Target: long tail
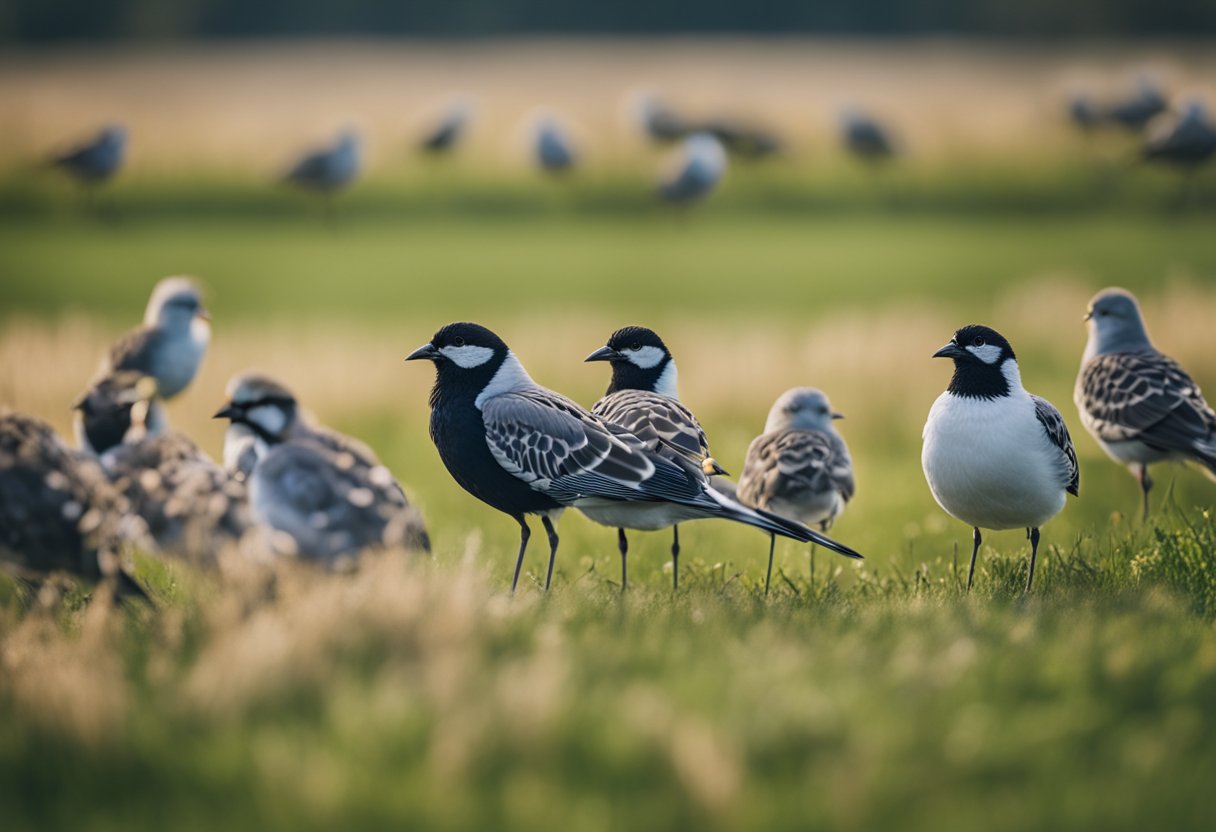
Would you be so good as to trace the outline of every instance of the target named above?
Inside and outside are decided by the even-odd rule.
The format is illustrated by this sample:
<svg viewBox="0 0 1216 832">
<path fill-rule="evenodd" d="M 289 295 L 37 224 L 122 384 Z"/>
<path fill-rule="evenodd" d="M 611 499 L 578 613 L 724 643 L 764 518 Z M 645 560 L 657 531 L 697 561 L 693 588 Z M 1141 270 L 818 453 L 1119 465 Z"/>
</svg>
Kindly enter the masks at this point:
<svg viewBox="0 0 1216 832">
<path fill-rule="evenodd" d="M 758 528 L 771 534 L 776 534 L 803 542 L 812 542 L 846 557 L 860 560 L 864 557 L 854 550 L 800 523 L 763 510 L 749 508 L 712 488 L 707 488 L 706 492 L 720 507 L 719 516 Z"/>
</svg>

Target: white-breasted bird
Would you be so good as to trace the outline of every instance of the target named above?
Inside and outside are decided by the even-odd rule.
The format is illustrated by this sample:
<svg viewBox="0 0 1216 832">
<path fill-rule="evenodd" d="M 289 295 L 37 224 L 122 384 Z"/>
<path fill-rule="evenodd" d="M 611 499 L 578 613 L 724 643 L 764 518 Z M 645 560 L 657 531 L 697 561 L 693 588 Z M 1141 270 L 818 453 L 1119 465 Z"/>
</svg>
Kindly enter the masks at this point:
<svg viewBox="0 0 1216 832">
<path fill-rule="evenodd" d="M 955 368 L 949 387 L 932 405 L 923 433 L 922 467 L 935 500 L 950 515 L 973 527 L 973 549 L 968 576 L 968 590 L 972 585 L 976 557 L 981 541 L 981 528 L 995 530 L 1026 528 L 1032 547 L 1026 590 L 1032 586 L 1041 526 L 1063 509 L 1067 494 L 1079 494 L 1079 471 L 1072 441 L 1061 414 L 1049 401 L 1025 391 L 1014 351 L 1006 339 L 988 326 L 970 325 L 959 329 L 950 341 L 932 356 L 952 359 Z"/>
<path fill-rule="evenodd" d="M 658 190 L 659 197 L 668 203 L 685 204 L 705 198 L 717 187 L 727 170 L 727 154 L 720 141 L 710 133 L 696 133 L 684 140 L 669 174 L 661 181 Z"/>
<path fill-rule="evenodd" d="M 612 376 L 605 394 L 591 409 L 592 414 L 624 428 L 646 443 L 651 451 L 668 456 L 678 454 L 699 467 L 709 476 L 727 474 L 711 456 L 705 432 L 693 413 L 679 400 L 677 367 L 673 356 L 658 334 L 646 327 L 628 326 L 613 332 L 605 346 L 590 354 L 584 361 L 607 361 L 611 363 Z M 622 567 L 622 591 L 627 585 L 626 563 L 628 548 L 626 529 L 651 531 L 669 527 L 673 529 L 672 555 L 674 591 L 678 589 L 678 561 L 680 550 L 678 524 L 684 509 L 657 503 L 630 503 L 599 508 L 583 508 L 583 513 L 595 522 L 618 526 L 618 544 Z"/>
<path fill-rule="evenodd" d="M 1216 480 L 1216 415 L 1205 400 L 1199 387 L 1177 362 L 1159 352 L 1150 341 L 1138 303 L 1129 291 L 1110 287 L 1093 296 L 1086 313 L 1088 340 L 1075 386 L 1074 399 L 1084 426 L 1113 460 L 1129 467 L 1142 489 L 1144 516 L 1149 513 L 1149 494 L 1152 484 L 1148 470 L 1150 464 L 1170 460 L 1199 463 L 1210 477 Z"/>
<path fill-rule="evenodd" d="M 361 167 L 360 136 L 352 129 L 344 129 L 332 145 L 305 153 L 284 175 L 284 181 L 326 196 L 330 196 L 352 184 L 358 175 Z"/>
<path fill-rule="evenodd" d="M 409 355 L 406 360 L 430 360 L 436 367 L 436 382 L 431 394 L 430 433 L 442 460 L 456 482 L 477 498 L 515 519 L 522 529 L 513 587 L 517 582 L 530 534 L 526 516 L 540 515 L 551 545 L 546 588 L 549 584 L 559 541 L 551 518 L 565 508 L 593 509 L 610 526 L 630 525 L 634 503 L 660 504 L 678 514 L 676 522 L 718 516 L 804 541 L 814 540 L 844 555 L 861 557 L 850 549 L 792 521 L 746 507 L 711 489 L 702 468 L 675 453 L 669 457 L 652 451 L 646 443 L 626 429 L 597 417 L 571 400 L 534 382 L 502 339 L 481 325 L 461 322 L 444 326 L 430 341 Z M 604 516 L 616 508 L 631 513 L 618 519 Z"/>
<path fill-rule="evenodd" d="M 751 441 L 736 491 L 741 502 L 827 530 L 856 492 L 851 458 L 846 443 L 834 427 L 834 421 L 845 417 L 833 410 L 826 394 L 815 388 L 802 387 L 789 389 L 779 397 L 770 410 L 763 433 Z M 771 578 L 775 538 L 771 538 L 766 592 Z"/>
<path fill-rule="evenodd" d="M 50 164 L 63 170 L 82 184 L 96 185 L 111 179 L 121 168 L 126 156 L 127 132 L 122 125 L 110 125 L 105 127 L 90 140 L 51 157 Z"/>
<path fill-rule="evenodd" d="M 542 171 L 553 173 L 563 173 L 573 168 L 577 162 L 577 153 L 566 130 L 556 117 L 549 115 L 541 115 L 533 127 L 533 146 L 535 161 Z"/>
<path fill-rule="evenodd" d="M 224 449 L 225 465 L 247 483 L 253 521 L 274 532 L 269 540 L 277 552 L 339 566 L 364 549 L 401 547 L 429 552 L 430 542 L 420 511 L 409 503 L 401 486 L 368 446 L 353 438 L 316 424 L 301 409 L 294 394 L 282 383 L 258 373 L 243 373 L 233 378 L 228 385 L 228 401 L 214 416 L 229 420 Z"/>
</svg>

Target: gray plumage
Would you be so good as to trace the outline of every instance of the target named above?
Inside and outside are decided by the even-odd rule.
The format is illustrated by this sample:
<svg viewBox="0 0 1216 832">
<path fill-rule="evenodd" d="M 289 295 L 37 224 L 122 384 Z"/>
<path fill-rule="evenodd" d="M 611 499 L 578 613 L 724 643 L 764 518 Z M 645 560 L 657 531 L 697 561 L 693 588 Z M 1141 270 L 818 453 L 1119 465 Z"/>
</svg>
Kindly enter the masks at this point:
<svg viewBox="0 0 1216 832">
<path fill-rule="evenodd" d="M 1191 102 L 1178 118 L 1156 125 L 1146 140 L 1141 153 L 1146 160 L 1170 164 L 1183 168 L 1195 168 L 1208 161 L 1216 152 L 1216 126 L 1209 121 L 1202 105 L 1198 102 Z"/>
<path fill-rule="evenodd" d="M 79 181 L 92 184 L 104 182 L 116 174 L 121 168 L 125 158 L 127 135 L 125 128 L 117 125 L 112 125 L 102 129 L 92 140 L 52 157 L 51 164 L 65 171 Z"/>
<path fill-rule="evenodd" d="M 636 111 L 638 123 L 643 133 L 654 142 L 664 144 L 675 142 L 689 134 L 688 123 L 666 102 L 652 94 L 642 94 L 636 101 Z"/>
<path fill-rule="evenodd" d="M 558 173 L 566 171 L 574 167 L 576 163 L 576 153 L 563 127 L 552 117 L 547 116 L 540 119 L 535 128 L 534 147 L 536 160 L 541 169 L 548 172 Z"/>
<path fill-rule="evenodd" d="M 341 133 L 333 145 L 306 154 L 290 168 L 284 177 L 285 181 L 306 189 L 326 194 L 332 194 L 350 185 L 359 174 L 361 163 L 359 137 L 353 130 L 346 130 Z"/>
<path fill-rule="evenodd" d="M 1137 88 L 1131 95 L 1122 100 L 1116 101 L 1106 107 L 1103 116 L 1106 121 L 1124 128 L 1130 131 L 1139 132 L 1156 116 L 1166 111 L 1168 104 L 1165 96 L 1158 85 L 1149 77 L 1143 76 L 1138 79 Z"/>
<path fill-rule="evenodd" d="M 651 391 L 626 389 L 607 394 L 595 403 L 591 411 L 594 415 L 624 428 L 647 444 L 651 450 L 670 458 L 677 454 L 702 468 L 707 475 L 718 475 L 726 473 L 711 456 L 707 438 L 701 425 L 692 412 L 676 398 Z"/>
<path fill-rule="evenodd" d="M 472 118 L 472 110 L 468 103 L 458 102 L 450 107 L 439 122 L 434 125 L 423 137 L 418 147 L 425 152 L 437 155 L 449 153 L 455 150 L 464 137 Z"/>
<path fill-rule="evenodd" d="M 1079 497 L 1079 465 L 1070 434 L 1059 410 L 1047 400 L 1034 394 L 1029 394 L 1035 405 L 1035 415 L 1050 440 L 1060 451 L 1063 457 L 1064 487 L 1067 492 Z"/>
<path fill-rule="evenodd" d="M 875 162 L 886 160 L 895 155 L 896 146 L 888 130 L 873 117 L 857 109 L 849 109 L 842 115 L 842 138 L 845 148 L 855 156 L 866 161 Z"/>
<path fill-rule="evenodd" d="M 663 200 L 672 203 L 689 203 L 706 197 L 715 189 L 725 174 L 727 163 L 726 153 L 721 143 L 713 136 L 707 133 L 701 133 L 690 136 L 684 143 L 674 173 L 660 184 L 658 194 Z"/>
</svg>

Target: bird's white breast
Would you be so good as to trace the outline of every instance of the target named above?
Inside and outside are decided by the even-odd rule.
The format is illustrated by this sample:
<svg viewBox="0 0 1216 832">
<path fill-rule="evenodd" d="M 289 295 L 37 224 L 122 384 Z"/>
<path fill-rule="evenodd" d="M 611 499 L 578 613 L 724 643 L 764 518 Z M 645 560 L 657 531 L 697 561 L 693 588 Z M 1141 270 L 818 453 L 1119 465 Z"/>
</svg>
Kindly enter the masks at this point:
<svg viewBox="0 0 1216 832">
<path fill-rule="evenodd" d="M 190 384 L 197 372 L 204 356 L 210 340 L 210 324 L 202 318 L 195 318 L 188 329 L 179 334 L 175 333 L 163 341 L 157 355 L 153 357 L 153 365 L 161 397 L 168 399 L 180 393 Z"/>
<path fill-rule="evenodd" d="M 938 504 L 955 518 L 973 526 L 994 530 L 1039 527 L 1064 508 L 1065 491 L 1060 472 L 1060 453 L 1052 444 L 1036 415 L 1033 400 L 1023 390 L 1008 396 L 990 400 L 955 396 L 948 392 L 939 397 L 931 409 L 923 434 L 922 465 L 931 490 Z"/>
</svg>

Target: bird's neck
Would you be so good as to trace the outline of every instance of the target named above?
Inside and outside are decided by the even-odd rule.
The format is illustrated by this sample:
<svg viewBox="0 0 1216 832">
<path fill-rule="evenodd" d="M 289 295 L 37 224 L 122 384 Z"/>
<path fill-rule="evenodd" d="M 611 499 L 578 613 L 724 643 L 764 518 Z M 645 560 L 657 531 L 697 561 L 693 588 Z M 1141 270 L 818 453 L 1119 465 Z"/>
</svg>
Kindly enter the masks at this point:
<svg viewBox="0 0 1216 832">
<path fill-rule="evenodd" d="M 678 371 L 674 359 L 669 359 L 655 367 L 641 368 L 631 363 L 625 362 L 614 364 L 612 377 L 605 396 L 624 390 L 641 390 L 678 399 Z"/>
<path fill-rule="evenodd" d="M 1113 330 L 1103 330 L 1091 325 L 1083 358 L 1084 363 L 1100 355 L 1119 353 L 1142 353 L 1155 351 L 1144 326 L 1139 320 Z"/>
<path fill-rule="evenodd" d="M 987 399 L 996 399 L 1024 391 L 1017 362 L 1014 358 L 1007 358 L 998 365 L 970 362 L 957 363 L 947 391 L 953 395 L 964 398 Z"/>
</svg>

